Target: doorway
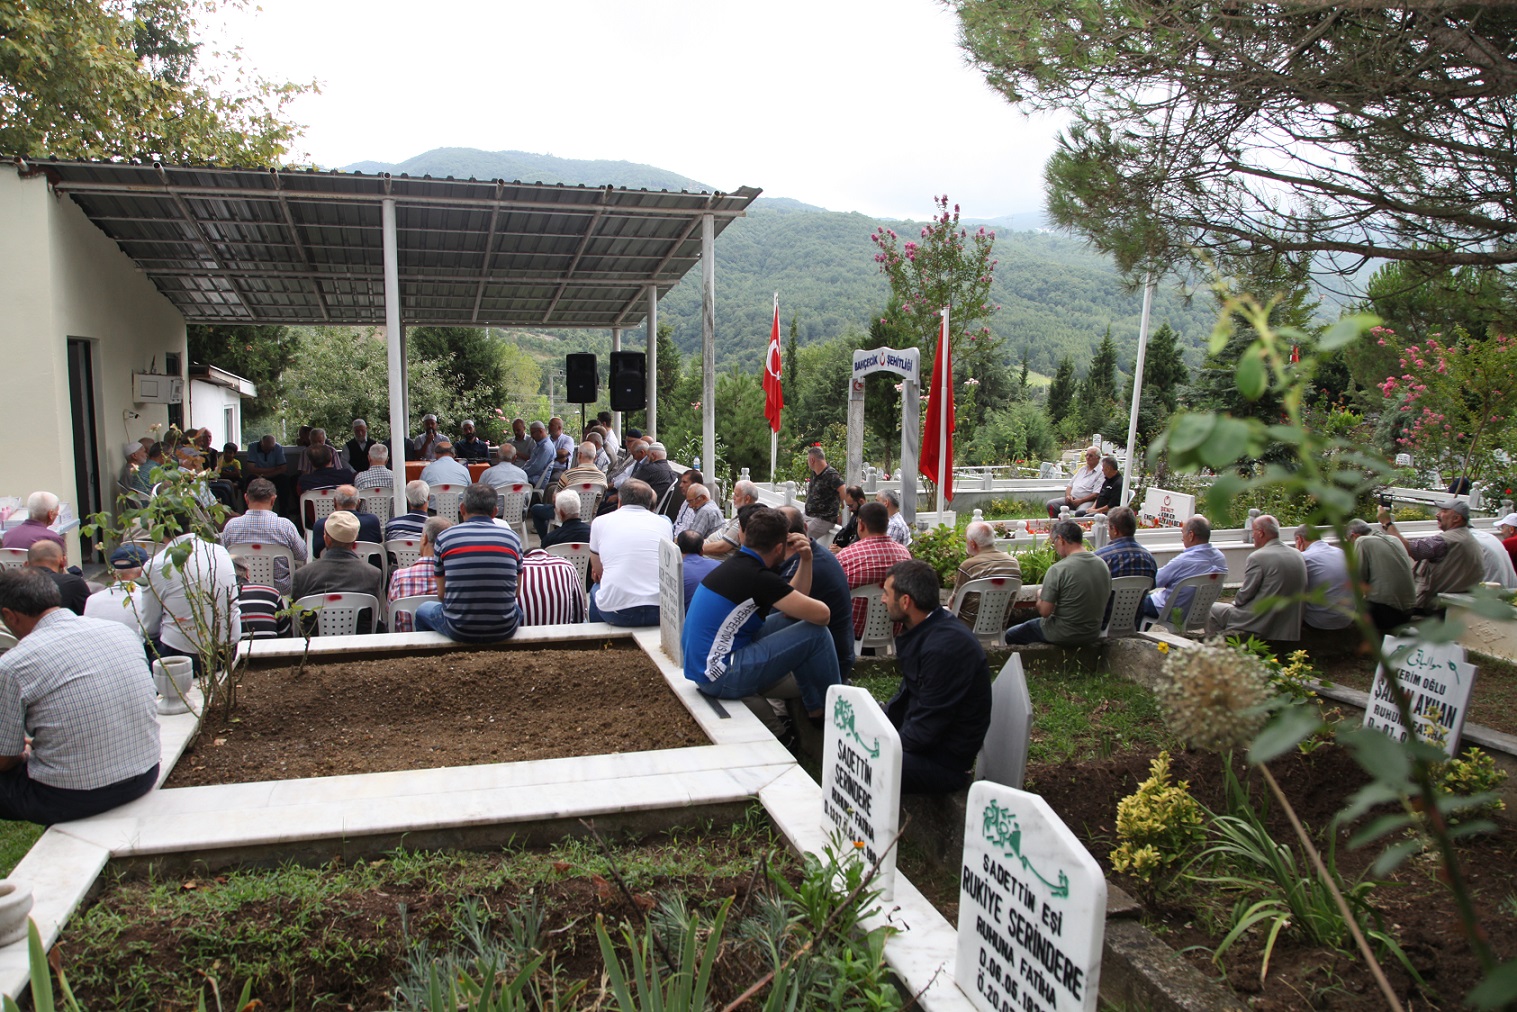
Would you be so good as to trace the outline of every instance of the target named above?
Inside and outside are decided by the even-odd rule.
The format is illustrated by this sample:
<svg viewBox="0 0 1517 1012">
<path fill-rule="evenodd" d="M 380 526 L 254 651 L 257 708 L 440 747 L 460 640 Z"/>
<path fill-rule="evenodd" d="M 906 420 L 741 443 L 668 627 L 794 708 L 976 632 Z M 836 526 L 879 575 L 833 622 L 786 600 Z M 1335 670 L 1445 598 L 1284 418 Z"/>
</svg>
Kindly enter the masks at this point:
<svg viewBox="0 0 1517 1012">
<path fill-rule="evenodd" d="M 100 460 L 92 340 L 69 338 L 67 344 L 68 366 L 76 493 L 79 501 L 74 502 L 75 515 L 82 521 L 92 514 L 102 510 L 102 494 L 99 469 Z M 104 561 L 81 538 L 81 554 L 84 561 Z"/>
</svg>

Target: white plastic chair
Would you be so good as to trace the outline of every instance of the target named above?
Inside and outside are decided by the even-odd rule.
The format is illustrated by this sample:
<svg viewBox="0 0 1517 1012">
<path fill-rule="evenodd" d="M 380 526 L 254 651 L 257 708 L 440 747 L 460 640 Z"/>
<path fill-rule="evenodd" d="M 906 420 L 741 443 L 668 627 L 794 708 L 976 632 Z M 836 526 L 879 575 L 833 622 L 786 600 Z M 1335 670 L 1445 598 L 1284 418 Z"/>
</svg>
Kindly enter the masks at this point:
<svg viewBox="0 0 1517 1012">
<path fill-rule="evenodd" d="M 367 609 L 370 616 L 368 633 L 373 633 L 381 613 L 379 601 L 374 595 L 354 593 L 328 593 L 308 595 L 297 600 L 294 604 L 297 609 L 313 611 L 316 623 L 315 635 L 350 635 L 358 633 L 361 613 Z M 299 620 L 292 623 L 297 635 L 302 624 L 308 620 L 302 615 Z"/>
<path fill-rule="evenodd" d="M 407 538 L 405 539 L 392 539 L 385 542 L 383 547 L 387 554 L 394 559 L 390 569 L 392 573 L 415 563 L 420 557 L 421 538 Z"/>
<path fill-rule="evenodd" d="M 528 527 L 526 517 L 526 509 L 532 494 L 532 486 L 526 483 L 515 483 L 499 489 L 497 495 L 497 518 L 519 531 L 523 545 L 528 544 Z"/>
<path fill-rule="evenodd" d="M 874 648 L 877 656 L 894 655 L 893 625 L 883 601 L 883 585 L 875 584 L 856 588 L 851 591 L 851 598 L 856 601 L 861 599 L 868 602 L 862 636 L 855 640 L 855 656 L 860 656 L 866 647 Z"/>
<path fill-rule="evenodd" d="M 17 637 L 8 632 L 0 631 L 0 654 L 2 654 L 15 646 L 18 641 Z"/>
<path fill-rule="evenodd" d="M 461 500 L 465 487 L 451 484 L 432 485 L 429 500 L 429 505 L 436 515 L 444 517 L 454 523 L 459 522 Z"/>
<path fill-rule="evenodd" d="M 377 542 L 359 540 L 355 542 L 353 547 L 356 555 L 360 558 L 373 564 L 377 559 L 377 566 L 381 575 L 381 588 L 388 586 L 388 566 L 387 551 L 385 545 Z"/>
<path fill-rule="evenodd" d="M 588 577 L 590 570 L 590 549 L 588 543 L 576 542 L 569 542 L 551 546 L 544 550 L 548 553 L 572 561 L 579 573 L 582 586 L 588 588 Z"/>
<path fill-rule="evenodd" d="M 580 501 L 580 517 L 588 523 L 593 519 L 605 490 L 605 485 L 598 482 L 580 482 L 568 486 L 567 491 L 573 491 L 577 493 Z M 559 526 L 556 511 L 551 526 Z"/>
<path fill-rule="evenodd" d="M 387 629 L 391 632 L 401 631 L 397 629 L 397 616 L 404 614 L 410 616 L 410 632 L 415 630 L 414 618 L 417 608 L 424 603 L 438 600 L 437 595 L 414 595 L 400 598 L 390 601 L 388 605 L 388 622 Z"/>
<path fill-rule="evenodd" d="M 336 488 L 312 489 L 299 496 L 299 514 L 307 543 L 308 557 L 314 558 L 314 531 L 317 521 L 325 518 L 335 511 Z"/>
<path fill-rule="evenodd" d="M 234 561 L 240 559 L 245 561 L 248 571 L 248 582 L 268 586 L 277 586 L 275 560 L 283 558 L 286 563 L 286 585 L 295 569 L 292 551 L 285 545 L 265 543 L 235 543 L 227 546 L 228 552 Z"/>
<path fill-rule="evenodd" d="M 11 548 L 12 549 L 0 549 L 0 568 L 17 568 L 25 566 L 28 556 L 28 550 Z"/>
<path fill-rule="evenodd" d="M 977 609 L 971 630 L 983 646 L 999 645 L 1005 630 L 1004 621 L 1008 608 L 1022 587 L 1022 580 L 1018 577 L 985 577 L 968 581 L 955 592 L 951 601 L 950 610 L 953 615 L 959 616 L 965 602 L 973 595 L 978 595 Z"/>
<path fill-rule="evenodd" d="M 380 490 L 361 490 L 361 509 L 378 517 L 382 527 L 393 518 L 393 492 L 387 488 Z"/>
<path fill-rule="evenodd" d="M 1206 622 L 1212 605 L 1220 599 L 1226 573 L 1206 573 L 1184 579 L 1171 586 L 1164 612 L 1159 618 L 1149 618 L 1144 621 L 1142 628 L 1146 629 L 1158 626 L 1180 635 L 1204 634 Z M 1182 610 L 1172 605 L 1180 598 L 1182 590 L 1195 590 L 1182 614 L 1175 615 Z"/>
<path fill-rule="evenodd" d="M 1113 577 L 1111 595 L 1109 600 L 1110 612 L 1102 632 L 1103 638 L 1119 638 L 1136 634 L 1138 613 L 1144 598 L 1153 585 L 1152 577 L 1136 576 Z"/>
</svg>

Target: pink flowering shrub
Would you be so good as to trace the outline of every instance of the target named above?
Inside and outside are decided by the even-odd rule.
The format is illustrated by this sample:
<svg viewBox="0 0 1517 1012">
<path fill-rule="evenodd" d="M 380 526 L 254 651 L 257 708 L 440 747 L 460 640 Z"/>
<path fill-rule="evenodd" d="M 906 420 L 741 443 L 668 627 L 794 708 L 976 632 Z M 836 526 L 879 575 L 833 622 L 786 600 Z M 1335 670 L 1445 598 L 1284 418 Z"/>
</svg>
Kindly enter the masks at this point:
<svg viewBox="0 0 1517 1012">
<path fill-rule="evenodd" d="M 1378 386 L 1382 394 L 1393 401 L 1402 418 L 1396 449 L 1414 454 L 1419 467 L 1436 467 L 1451 476 L 1462 475 L 1476 481 L 1490 469 L 1492 451 L 1500 449 L 1517 453 L 1517 341 L 1502 333 L 1479 343 L 1456 327 L 1452 336 L 1435 333 L 1422 342 L 1401 346 L 1393 329 L 1375 326 L 1369 334 L 1379 345 L 1397 349 L 1400 372 L 1386 377 Z"/>
<path fill-rule="evenodd" d="M 934 197 L 936 211 L 929 225 L 922 227 L 917 240 L 902 240 L 894 230 L 880 227 L 869 236 L 876 249 L 873 259 L 886 276 L 895 297 L 920 330 L 920 343 L 926 353 L 934 349 L 939 326 L 938 311 L 947 304 L 956 339 L 975 340 L 989 336 L 989 328 L 971 325 L 988 319 L 1000 307 L 990 302 L 989 293 L 997 261 L 991 258 L 996 234 L 982 227 L 972 234 L 960 225 L 959 205 L 949 206 L 948 196 Z"/>
</svg>

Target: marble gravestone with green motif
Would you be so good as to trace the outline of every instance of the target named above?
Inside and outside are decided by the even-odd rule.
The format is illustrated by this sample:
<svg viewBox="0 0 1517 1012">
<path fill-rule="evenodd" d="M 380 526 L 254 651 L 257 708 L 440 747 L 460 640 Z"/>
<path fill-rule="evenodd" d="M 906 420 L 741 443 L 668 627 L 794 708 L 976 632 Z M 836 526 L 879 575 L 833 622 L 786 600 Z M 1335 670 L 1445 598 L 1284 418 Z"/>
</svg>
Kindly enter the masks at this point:
<svg viewBox="0 0 1517 1012">
<path fill-rule="evenodd" d="M 824 830 L 841 834 L 843 850 L 869 867 L 880 861 L 873 887 L 879 888 L 882 900 L 893 896 L 896 849 L 894 843 L 899 823 L 902 748 L 898 733 L 872 695 L 865 689 L 848 686 L 831 686 L 826 696 L 822 777 L 822 809 Z"/>
<path fill-rule="evenodd" d="M 955 982 L 977 1008 L 991 1012 L 1045 1012 L 1096 1009 L 1106 910 L 1107 884 L 1098 864 L 1040 796 L 982 780 L 971 785 L 967 805 L 959 913 Z"/>
</svg>

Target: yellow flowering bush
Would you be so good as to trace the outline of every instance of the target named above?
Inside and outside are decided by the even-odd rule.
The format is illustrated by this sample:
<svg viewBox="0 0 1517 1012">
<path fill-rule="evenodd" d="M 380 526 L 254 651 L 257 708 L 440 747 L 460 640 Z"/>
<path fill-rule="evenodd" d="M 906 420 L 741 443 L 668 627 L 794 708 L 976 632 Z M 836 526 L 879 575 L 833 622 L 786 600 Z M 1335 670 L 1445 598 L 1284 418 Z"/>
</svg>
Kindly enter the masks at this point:
<svg viewBox="0 0 1517 1012">
<path fill-rule="evenodd" d="M 1118 803 L 1117 832 L 1121 843 L 1108 854 L 1113 870 L 1128 874 L 1150 889 L 1157 888 L 1173 869 L 1180 865 L 1203 839 L 1203 809 L 1191 795 L 1187 781 L 1171 782 L 1169 753 L 1164 751 L 1152 761 L 1149 778 L 1140 784 L 1137 791 Z"/>
</svg>

